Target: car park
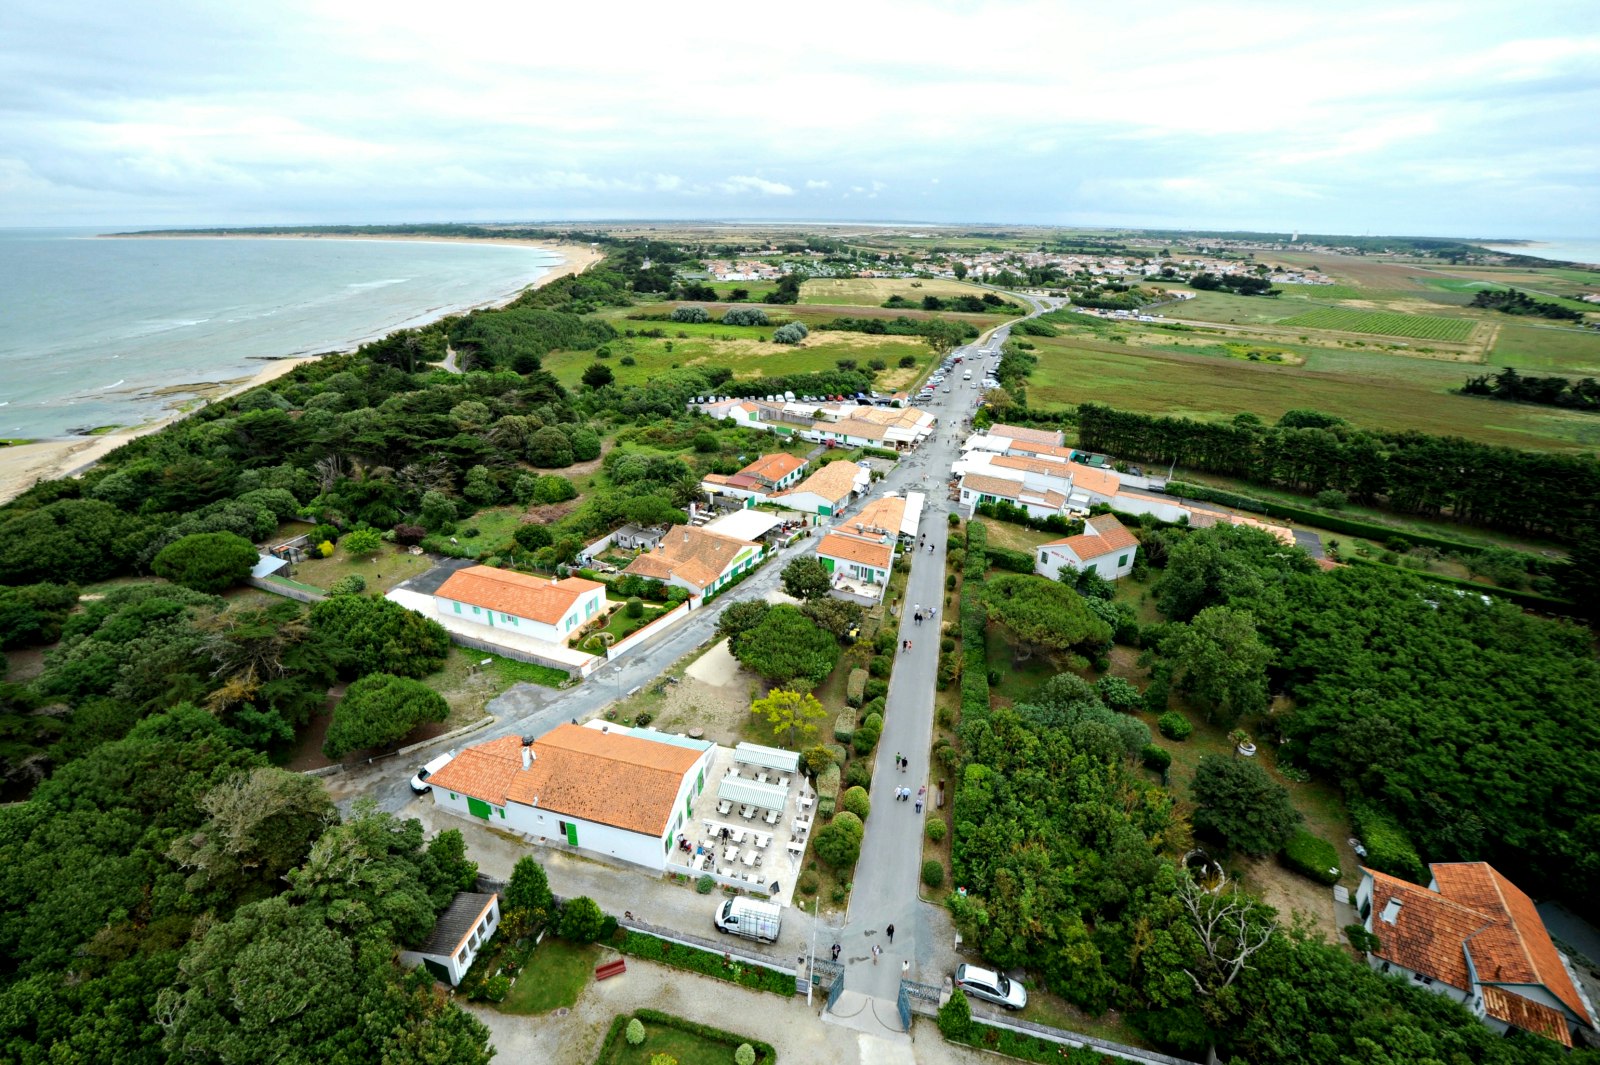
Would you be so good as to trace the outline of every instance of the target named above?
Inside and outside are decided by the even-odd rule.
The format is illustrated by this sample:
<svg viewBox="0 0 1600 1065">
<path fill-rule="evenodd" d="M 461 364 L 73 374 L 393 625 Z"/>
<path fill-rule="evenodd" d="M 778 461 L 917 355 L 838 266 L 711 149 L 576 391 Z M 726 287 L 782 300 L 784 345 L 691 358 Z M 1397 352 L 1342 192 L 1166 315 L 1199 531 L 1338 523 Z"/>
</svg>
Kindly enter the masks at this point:
<svg viewBox="0 0 1600 1065">
<path fill-rule="evenodd" d="M 960 988 L 968 995 L 1013 1010 L 1019 1010 L 1025 1007 L 1027 1002 L 1027 991 L 1018 981 L 1011 980 L 1001 973 L 962 963 L 955 971 L 955 986 Z"/>
</svg>

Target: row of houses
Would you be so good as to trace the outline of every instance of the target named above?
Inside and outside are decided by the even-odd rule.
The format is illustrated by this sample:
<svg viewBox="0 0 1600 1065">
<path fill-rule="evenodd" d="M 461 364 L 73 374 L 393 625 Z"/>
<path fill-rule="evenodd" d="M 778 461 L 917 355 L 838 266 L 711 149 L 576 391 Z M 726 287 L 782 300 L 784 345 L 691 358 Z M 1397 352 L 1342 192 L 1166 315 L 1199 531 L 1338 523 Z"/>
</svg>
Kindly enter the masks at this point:
<svg viewBox="0 0 1600 1065">
<path fill-rule="evenodd" d="M 730 398 L 723 398 L 690 405 L 695 409 L 714 418 L 732 421 L 741 426 L 829 446 L 876 447 L 891 450 L 910 450 L 932 435 L 938 421 L 934 415 L 911 406 L 873 406 L 847 400 L 819 402 Z"/>
<path fill-rule="evenodd" d="M 821 517 L 836 517 L 855 499 L 866 492 L 870 485 L 870 472 L 852 462 L 840 460 L 823 465 L 808 476 L 801 476 L 809 465 L 808 460 L 784 453 L 761 456 L 733 475 L 706 474 L 700 486 L 712 499 L 719 496 L 742 500 L 745 506 L 772 503 L 785 509 Z"/>
</svg>

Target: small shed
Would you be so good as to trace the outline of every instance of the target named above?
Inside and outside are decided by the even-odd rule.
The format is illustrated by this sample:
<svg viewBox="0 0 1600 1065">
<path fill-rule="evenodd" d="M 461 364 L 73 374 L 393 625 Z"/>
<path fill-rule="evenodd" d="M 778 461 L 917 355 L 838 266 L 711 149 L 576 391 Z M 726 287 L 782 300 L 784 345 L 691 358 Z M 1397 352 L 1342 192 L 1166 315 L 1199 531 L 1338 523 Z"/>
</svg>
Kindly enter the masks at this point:
<svg viewBox="0 0 1600 1065">
<path fill-rule="evenodd" d="M 251 577 L 262 578 L 276 574 L 288 569 L 289 563 L 286 559 L 269 555 L 258 554 L 258 559 L 251 571 Z"/>
<path fill-rule="evenodd" d="M 613 540 L 615 546 L 625 549 L 634 549 L 653 550 L 658 546 L 666 532 L 666 527 L 643 527 L 628 523 L 616 531 Z"/>
<path fill-rule="evenodd" d="M 434 976 L 455 986 L 461 982 L 482 947 L 496 931 L 500 917 L 497 893 L 460 892 L 439 918 L 427 940 L 418 949 L 401 951 L 400 962 L 404 965 L 423 965 Z"/>
</svg>

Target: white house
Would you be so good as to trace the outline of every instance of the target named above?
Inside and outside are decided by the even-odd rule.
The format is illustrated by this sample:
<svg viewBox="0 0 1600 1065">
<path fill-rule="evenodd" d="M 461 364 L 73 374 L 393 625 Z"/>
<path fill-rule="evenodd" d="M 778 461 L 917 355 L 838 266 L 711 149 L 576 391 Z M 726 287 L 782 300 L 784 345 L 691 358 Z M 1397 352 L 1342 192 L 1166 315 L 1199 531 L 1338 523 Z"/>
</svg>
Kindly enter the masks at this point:
<svg viewBox="0 0 1600 1065">
<path fill-rule="evenodd" d="M 711 742 L 596 722 L 587 727 L 564 723 L 525 746 L 518 736 L 508 736 L 466 748 L 428 780 L 436 805 L 499 828 L 621 860 L 658 871 L 664 869 L 680 830 L 692 816 L 692 802 L 704 791 L 715 748 Z"/>
<path fill-rule="evenodd" d="M 422 965 L 434 976 L 455 986 L 459 984 L 486 942 L 492 937 L 498 927 L 500 916 L 498 894 L 462 892 L 457 894 L 451 904 L 438 919 L 427 940 L 415 950 L 402 950 L 399 956 L 400 964 L 408 966 Z"/>
<path fill-rule="evenodd" d="M 1366 957 L 1373 968 L 1404 978 L 1414 987 L 1435 991 L 1463 1004 L 1497 1033 L 1516 1028 L 1571 1046 L 1575 1029 L 1595 1026 L 1595 1011 L 1573 976 L 1569 962 L 1555 946 L 1530 898 L 1485 862 L 1431 864 L 1432 882 L 1425 888 L 1365 867 L 1355 899 L 1366 929 L 1377 941 Z"/>
<path fill-rule="evenodd" d="M 745 499 L 747 507 L 799 482 L 809 460 L 780 452 L 759 457 L 733 475 L 705 474 L 700 487 L 710 495 L 722 495 Z"/>
<path fill-rule="evenodd" d="M 871 590 L 880 600 L 887 585 L 894 558 L 894 546 L 899 533 L 886 536 L 863 536 L 840 532 L 829 532 L 818 545 L 818 558 L 826 570 L 837 579 L 841 578 L 856 586 L 850 590 L 859 592 L 861 585 L 871 586 Z"/>
<path fill-rule="evenodd" d="M 674 526 L 654 550 L 640 554 L 623 572 L 656 580 L 684 588 L 695 596 L 703 596 L 718 591 L 730 581 L 759 564 L 765 553 L 763 545 L 693 526 Z"/>
<path fill-rule="evenodd" d="M 433 595 L 438 613 L 556 643 L 562 642 L 573 630 L 603 611 L 605 604 L 605 585 L 574 576 L 558 580 L 478 565 L 454 572 Z"/>
<path fill-rule="evenodd" d="M 959 505 L 968 518 L 975 512 L 977 506 L 983 503 L 1004 500 L 1025 509 L 1030 516 L 1040 519 L 1065 513 L 1069 498 L 1061 493 L 1047 490 L 1039 491 L 1027 488 L 1020 478 L 1011 480 L 991 475 L 968 473 L 960 478 Z"/>
<path fill-rule="evenodd" d="M 858 493 L 865 492 L 870 484 L 870 473 L 853 462 L 840 460 L 823 466 L 792 488 L 773 497 L 773 501 L 789 509 L 826 516 L 837 516 Z"/>
<path fill-rule="evenodd" d="M 1054 579 L 1058 577 L 1064 565 L 1075 571 L 1092 568 L 1107 580 L 1115 580 L 1131 572 L 1138 544 L 1133 535 L 1113 515 L 1103 514 L 1085 520 L 1085 533 L 1045 543 L 1038 548 L 1035 563 L 1035 573 Z"/>
</svg>

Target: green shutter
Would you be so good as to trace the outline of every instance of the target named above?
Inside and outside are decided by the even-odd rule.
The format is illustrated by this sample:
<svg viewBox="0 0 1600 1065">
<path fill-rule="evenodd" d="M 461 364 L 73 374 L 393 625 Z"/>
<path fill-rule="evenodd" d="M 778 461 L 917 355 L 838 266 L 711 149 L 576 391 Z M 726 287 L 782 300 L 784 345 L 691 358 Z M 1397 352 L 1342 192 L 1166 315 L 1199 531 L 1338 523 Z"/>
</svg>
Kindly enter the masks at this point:
<svg viewBox="0 0 1600 1065">
<path fill-rule="evenodd" d="M 575 847 L 579 844 L 578 843 L 577 827 L 574 823 L 568 822 L 565 825 L 568 844 Z"/>
<path fill-rule="evenodd" d="M 486 819 L 490 818 L 491 810 L 490 805 L 485 801 L 469 796 L 467 798 L 468 811 L 470 815 Z"/>
<path fill-rule="evenodd" d="M 1128 558 L 1127 554 L 1122 556 L 1120 556 L 1117 564 L 1119 568 L 1127 564 Z"/>
</svg>

